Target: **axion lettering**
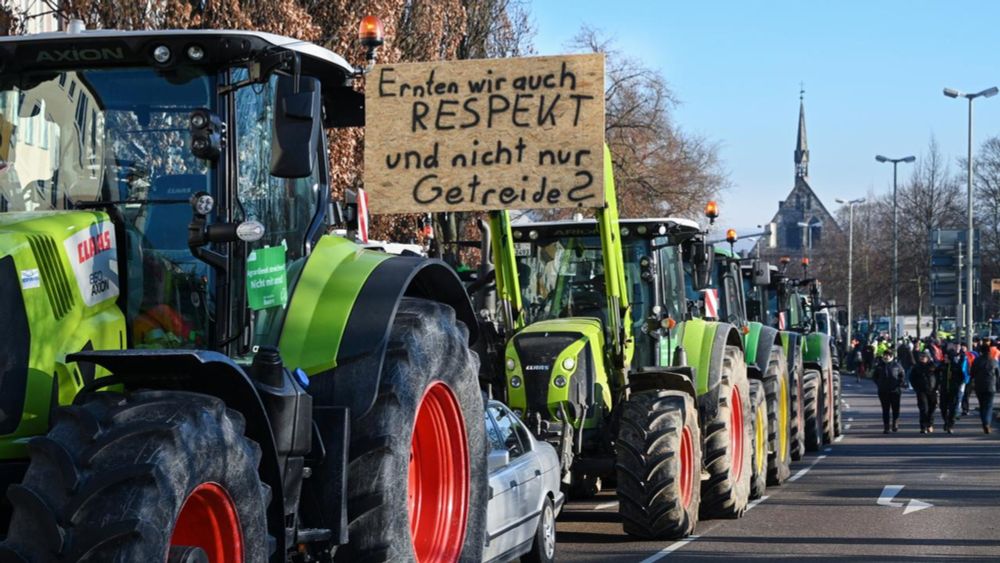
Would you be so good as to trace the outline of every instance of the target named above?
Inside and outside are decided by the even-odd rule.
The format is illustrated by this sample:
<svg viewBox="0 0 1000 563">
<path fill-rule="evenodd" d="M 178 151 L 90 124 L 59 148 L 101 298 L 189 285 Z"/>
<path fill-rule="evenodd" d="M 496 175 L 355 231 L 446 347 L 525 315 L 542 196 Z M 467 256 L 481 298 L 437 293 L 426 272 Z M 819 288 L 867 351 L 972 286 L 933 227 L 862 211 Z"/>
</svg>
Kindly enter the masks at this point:
<svg viewBox="0 0 1000 563">
<path fill-rule="evenodd" d="M 111 60 L 121 60 L 125 59 L 125 55 L 121 47 L 115 48 L 96 48 L 42 51 L 37 54 L 36 62 L 67 62 L 88 61 Z"/>
</svg>

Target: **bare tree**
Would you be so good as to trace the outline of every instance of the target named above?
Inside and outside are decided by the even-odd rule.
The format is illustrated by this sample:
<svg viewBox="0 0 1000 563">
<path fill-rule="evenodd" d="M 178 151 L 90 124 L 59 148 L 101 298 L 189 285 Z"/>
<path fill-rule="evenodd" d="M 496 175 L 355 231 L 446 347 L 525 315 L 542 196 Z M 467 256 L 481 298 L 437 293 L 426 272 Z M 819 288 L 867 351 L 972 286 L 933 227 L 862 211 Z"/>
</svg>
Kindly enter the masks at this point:
<svg viewBox="0 0 1000 563">
<path fill-rule="evenodd" d="M 673 123 L 672 112 L 678 101 L 662 74 L 641 62 L 618 51 L 613 42 L 605 38 L 596 29 L 584 26 L 569 44 L 576 51 L 604 53 L 606 57 L 605 114 L 605 137 L 613 156 L 615 179 L 620 210 L 624 216 L 660 215 L 668 214 L 689 215 L 697 212 L 707 200 L 717 197 L 729 184 L 718 154 L 718 145 L 684 131 Z"/>
</svg>

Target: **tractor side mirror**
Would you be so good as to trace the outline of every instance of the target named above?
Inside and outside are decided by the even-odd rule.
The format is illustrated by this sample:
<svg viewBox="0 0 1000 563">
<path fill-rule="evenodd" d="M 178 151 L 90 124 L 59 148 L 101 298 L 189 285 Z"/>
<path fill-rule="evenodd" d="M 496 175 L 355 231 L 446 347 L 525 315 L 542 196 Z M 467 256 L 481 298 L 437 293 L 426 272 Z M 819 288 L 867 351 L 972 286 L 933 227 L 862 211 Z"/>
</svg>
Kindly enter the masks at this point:
<svg viewBox="0 0 1000 563">
<path fill-rule="evenodd" d="M 703 241 L 696 241 L 691 244 L 692 258 L 694 269 L 693 284 L 696 292 L 709 287 L 711 283 L 711 276 L 714 265 L 714 248 Z"/>
<path fill-rule="evenodd" d="M 770 269 L 769 263 L 762 261 L 755 261 L 753 265 L 753 281 L 754 285 L 763 287 L 764 286 L 769 286 L 771 282 Z"/>
<path fill-rule="evenodd" d="M 302 178 L 310 176 L 315 168 L 318 154 L 322 119 L 322 101 L 319 81 L 315 78 L 299 76 L 297 89 L 294 77 L 281 75 L 277 79 L 276 95 L 274 102 L 274 117 L 272 129 L 272 145 L 270 169 L 271 176 L 282 178 Z"/>
</svg>

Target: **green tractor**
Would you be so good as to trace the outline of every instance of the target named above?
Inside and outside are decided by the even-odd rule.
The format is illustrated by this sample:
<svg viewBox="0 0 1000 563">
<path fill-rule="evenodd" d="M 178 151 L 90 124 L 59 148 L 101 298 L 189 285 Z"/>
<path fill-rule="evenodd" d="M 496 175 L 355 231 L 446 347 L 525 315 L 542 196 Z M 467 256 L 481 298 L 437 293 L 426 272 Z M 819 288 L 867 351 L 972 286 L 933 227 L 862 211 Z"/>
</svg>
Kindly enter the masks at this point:
<svg viewBox="0 0 1000 563">
<path fill-rule="evenodd" d="M 798 279 L 783 277 L 778 294 L 779 310 L 788 329 L 802 335 L 803 381 L 803 416 L 805 423 L 804 439 L 807 451 L 814 452 L 819 450 L 823 444 L 831 443 L 836 438 L 836 422 L 840 405 L 838 390 L 839 386 L 839 373 L 834 366 L 835 349 L 831 336 L 818 330 L 815 314 L 820 302 L 820 286 L 818 281 L 810 278 Z"/>
<path fill-rule="evenodd" d="M 717 304 L 711 312 L 713 316 L 739 328 L 743 334 L 748 374 L 753 388 L 759 387 L 765 399 L 761 409 L 766 419 L 765 424 L 755 424 L 755 432 L 759 437 L 755 442 L 755 466 L 752 496 L 761 496 L 766 485 L 781 485 L 789 477 L 793 451 L 793 439 L 796 433 L 792 422 L 797 420 L 797 385 L 791 368 L 797 360 L 795 352 L 789 353 L 789 345 L 795 346 L 793 340 L 757 318 L 748 317 L 748 300 L 741 257 L 717 242 L 714 246 L 715 260 L 712 287 L 717 293 Z M 731 243 L 736 241 L 734 230 L 726 234 Z"/>
<path fill-rule="evenodd" d="M 778 338 L 777 343 L 782 349 L 786 364 L 787 386 L 789 397 L 789 416 L 787 437 L 790 457 L 792 461 L 799 461 L 805 456 L 803 388 L 803 344 L 801 334 L 797 332 L 786 330 L 785 313 L 779 307 L 779 296 L 783 291 L 783 278 L 775 266 L 759 260 L 751 260 L 740 265 L 741 269 L 748 319 L 777 331 Z M 777 479 L 769 474 L 769 484 L 777 484 Z M 775 443 L 771 442 L 771 447 L 775 448 Z"/>
<path fill-rule="evenodd" d="M 576 492 L 596 493 L 602 481 L 615 483 L 625 533 L 645 538 L 677 538 L 692 533 L 699 517 L 740 517 L 747 507 L 750 481 L 751 410 L 741 338 L 735 326 L 691 318 L 684 288 L 683 262 L 694 263 L 706 284 L 712 258 L 696 223 L 682 219 L 618 220 L 609 156 L 606 152 L 606 206 L 597 211 L 597 219 L 510 225 L 506 213 L 494 213 L 492 220 L 498 306 L 509 330 L 501 368 L 503 397 L 540 437 L 556 446 L 562 459 L 565 483 Z"/>
<path fill-rule="evenodd" d="M 0 507 L 0 561 L 208 561 L 215 563 L 275 561 L 480 560 L 483 547 L 487 492 L 484 414 L 472 342 L 477 319 L 458 276 L 442 262 L 372 252 L 326 233 L 337 207 L 330 202 L 326 128 L 364 125 L 363 97 L 352 85 L 364 73 L 325 48 L 293 39 L 249 31 L 87 31 L 74 21 L 67 32 L 0 38 L 0 312 L 0 476 L 9 503 Z M 366 39 L 370 64 L 382 36 Z"/>
</svg>

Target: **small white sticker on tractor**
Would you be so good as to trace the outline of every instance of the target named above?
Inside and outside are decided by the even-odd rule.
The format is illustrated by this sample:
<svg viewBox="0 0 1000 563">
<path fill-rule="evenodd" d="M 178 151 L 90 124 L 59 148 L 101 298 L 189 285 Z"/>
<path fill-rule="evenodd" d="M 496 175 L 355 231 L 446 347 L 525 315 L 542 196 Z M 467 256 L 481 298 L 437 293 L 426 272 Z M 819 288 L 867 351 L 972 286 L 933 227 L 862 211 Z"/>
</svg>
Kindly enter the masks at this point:
<svg viewBox="0 0 1000 563">
<path fill-rule="evenodd" d="M 115 234 L 112 224 L 101 222 L 80 231 L 65 240 L 64 245 L 85 305 L 91 306 L 119 295 L 119 285 Z"/>
<path fill-rule="evenodd" d="M 25 290 L 32 289 L 40 287 L 41 282 L 39 269 L 21 270 L 21 281 L 22 289 Z"/>
</svg>

